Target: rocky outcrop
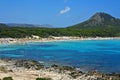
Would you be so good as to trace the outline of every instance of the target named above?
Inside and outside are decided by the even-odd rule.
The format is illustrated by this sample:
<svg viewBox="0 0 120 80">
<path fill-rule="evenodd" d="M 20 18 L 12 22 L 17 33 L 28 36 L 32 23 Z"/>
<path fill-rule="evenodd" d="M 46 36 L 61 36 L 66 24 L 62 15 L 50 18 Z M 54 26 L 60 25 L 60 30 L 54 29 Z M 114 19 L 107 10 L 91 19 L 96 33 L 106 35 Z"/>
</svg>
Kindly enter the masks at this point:
<svg viewBox="0 0 120 80">
<path fill-rule="evenodd" d="M 43 78 L 54 80 L 120 80 L 120 74 L 116 73 L 107 74 L 98 72 L 96 71 L 90 71 L 86 73 L 84 73 L 81 71 L 80 71 L 73 67 L 67 66 L 63 66 L 53 65 L 48 67 L 44 67 L 44 65 L 36 61 L 32 60 L 23 60 L 7 59 L 0 59 L 0 79 L 3 79 L 5 77 L 12 77 L 13 79 L 14 80 L 35 80 L 36 78 L 38 79 L 42 78 L 45 79 Z"/>
</svg>

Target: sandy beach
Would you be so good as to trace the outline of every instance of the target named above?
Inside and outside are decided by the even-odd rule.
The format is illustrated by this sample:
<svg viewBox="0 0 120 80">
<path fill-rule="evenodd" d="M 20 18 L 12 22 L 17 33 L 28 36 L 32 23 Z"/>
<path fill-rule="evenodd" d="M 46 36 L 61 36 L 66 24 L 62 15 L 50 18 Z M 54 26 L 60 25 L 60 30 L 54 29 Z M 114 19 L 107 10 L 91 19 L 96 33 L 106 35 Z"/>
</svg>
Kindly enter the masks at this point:
<svg viewBox="0 0 120 80">
<path fill-rule="evenodd" d="M 14 44 L 16 43 L 20 44 L 18 43 L 23 44 L 29 42 L 52 42 L 63 41 L 67 41 L 80 40 L 107 40 L 120 39 L 120 37 L 89 37 L 85 38 L 81 37 L 69 37 L 65 36 L 59 37 L 52 36 L 47 38 L 41 38 L 37 36 L 36 36 L 32 38 L 0 38 L 0 44 Z"/>
</svg>

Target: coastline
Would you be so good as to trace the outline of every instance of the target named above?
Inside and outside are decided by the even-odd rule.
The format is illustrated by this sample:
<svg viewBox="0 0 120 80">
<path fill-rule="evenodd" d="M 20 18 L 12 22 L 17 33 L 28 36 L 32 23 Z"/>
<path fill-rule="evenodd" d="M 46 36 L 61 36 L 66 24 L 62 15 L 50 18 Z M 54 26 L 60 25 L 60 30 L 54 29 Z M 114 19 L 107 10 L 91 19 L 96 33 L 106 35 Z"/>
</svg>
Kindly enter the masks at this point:
<svg viewBox="0 0 120 80">
<path fill-rule="evenodd" d="M 45 66 L 44 68 L 44 65 L 36 61 L 30 60 L 24 60 L 12 59 L 4 58 L 0 58 L 0 79 L 3 79 L 5 77 L 12 77 L 13 79 L 14 80 L 36 80 L 36 78 L 49 78 L 51 80 L 120 80 L 120 76 L 119 76 L 120 74 L 118 73 L 114 73 L 108 74 L 102 73 L 95 71 L 89 71 L 86 73 L 83 72 L 78 70 L 75 68 L 68 66 L 61 66 L 55 65 L 55 64 L 46 68 Z"/>
<path fill-rule="evenodd" d="M 5 77 L 12 77 L 13 79 L 14 80 L 34 80 L 39 77 L 42 78 L 51 78 L 53 80 L 120 80 L 120 74 L 118 73 L 103 73 L 95 71 L 90 71 L 86 72 L 86 73 L 81 70 L 79 70 L 70 66 L 54 65 L 50 65 L 52 66 L 46 67 L 41 62 L 40 64 L 36 61 L 29 60 L 25 60 L 9 59 L 1 59 L 0 57 L 0 79 L 3 79 Z M 71 41 L 76 40 L 74 41 L 78 40 L 82 41 L 83 40 L 113 40 L 120 39 L 120 37 L 103 37 L 105 38 L 99 37 L 94 38 L 90 37 L 89 38 L 73 37 L 55 37 L 53 38 L 44 38 L 36 39 L 22 38 L 18 39 L 14 38 L 0 38 L 0 42 L 2 40 L 6 42 L 6 40 L 9 42 L 5 43 L 0 43 L 1 44 L 24 44 L 30 42 L 49 42 L 66 41 Z M 40 68 L 40 69 L 37 68 L 41 67 Z M 31 64 L 32 62 L 32 66 Z M 33 66 L 34 65 L 36 66 Z"/>
<path fill-rule="evenodd" d="M 43 38 L 0 38 L 0 44 L 24 44 L 30 42 L 52 42 L 65 41 L 72 41 L 77 40 L 78 41 L 91 40 L 113 40 L 120 39 L 120 37 L 89 37 L 85 38 L 81 37 L 70 37 L 66 36 L 60 37 L 51 36 L 53 37 Z"/>
</svg>

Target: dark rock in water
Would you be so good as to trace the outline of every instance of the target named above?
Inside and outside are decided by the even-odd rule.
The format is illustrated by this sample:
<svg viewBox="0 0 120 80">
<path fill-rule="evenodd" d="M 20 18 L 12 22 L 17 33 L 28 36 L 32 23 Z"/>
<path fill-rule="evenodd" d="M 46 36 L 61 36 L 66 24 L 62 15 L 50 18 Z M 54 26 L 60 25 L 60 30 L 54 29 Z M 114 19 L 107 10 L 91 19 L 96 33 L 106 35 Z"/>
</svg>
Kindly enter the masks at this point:
<svg viewBox="0 0 120 80">
<path fill-rule="evenodd" d="M 32 68 L 38 70 L 44 67 L 42 64 L 37 61 L 31 60 L 17 60 L 15 63 L 16 66 L 19 67 L 24 67 L 30 69 L 28 68 Z"/>
<path fill-rule="evenodd" d="M 54 68 L 54 69 L 58 69 L 62 71 L 73 71 L 77 70 L 73 67 L 67 66 L 63 66 L 55 65 L 56 64 L 50 66 Z"/>
<path fill-rule="evenodd" d="M 12 61 L 14 59 L 8 58 L 0 58 L 2 60 L 6 62 Z"/>
<path fill-rule="evenodd" d="M 56 70 L 59 70 L 60 73 L 68 73 L 71 77 L 76 78 L 84 74 L 82 71 L 76 70 L 76 68 L 68 66 L 60 66 L 53 64 L 55 65 L 50 66 Z"/>
<path fill-rule="evenodd" d="M 55 68 L 56 67 L 60 67 L 58 65 L 54 64 L 50 66 Z"/>
<path fill-rule="evenodd" d="M 118 73 L 114 73 L 110 74 L 106 74 L 112 78 L 112 80 L 120 80 L 120 74 Z"/>
<path fill-rule="evenodd" d="M 99 72 L 95 71 L 87 71 L 89 72 L 85 75 L 93 76 L 94 75 L 98 76 L 102 76 L 103 74 Z"/>
<path fill-rule="evenodd" d="M 84 73 L 81 71 L 73 71 L 70 73 L 68 74 L 74 78 L 76 78 L 83 75 Z"/>
<path fill-rule="evenodd" d="M 84 75 L 86 75 L 86 77 L 89 76 L 95 76 L 97 78 L 94 80 L 120 80 L 120 74 L 113 73 L 111 74 L 106 74 L 95 71 L 90 71 Z M 90 80 L 91 80 L 91 79 L 90 78 Z"/>
<path fill-rule="evenodd" d="M 75 69 L 75 68 L 68 66 L 63 66 L 59 69 L 63 70 L 72 71 L 76 70 Z"/>
</svg>

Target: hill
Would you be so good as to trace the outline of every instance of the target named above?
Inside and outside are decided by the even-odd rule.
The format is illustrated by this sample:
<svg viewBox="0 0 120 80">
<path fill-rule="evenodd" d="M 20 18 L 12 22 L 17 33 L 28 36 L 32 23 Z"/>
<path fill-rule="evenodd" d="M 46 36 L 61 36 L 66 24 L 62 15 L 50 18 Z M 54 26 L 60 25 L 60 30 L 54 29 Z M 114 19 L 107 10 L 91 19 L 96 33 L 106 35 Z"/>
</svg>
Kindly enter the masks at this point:
<svg viewBox="0 0 120 80">
<path fill-rule="evenodd" d="M 20 23 L 22 24 L 18 23 L 6 23 L 7 26 L 12 27 L 26 27 L 30 28 L 34 27 L 47 28 L 56 28 L 52 26 L 53 25 L 45 24 L 40 24 L 42 25 L 34 24 L 24 24 Z"/>
<path fill-rule="evenodd" d="M 94 15 L 88 20 L 79 24 L 77 24 L 73 26 L 71 26 L 67 28 L 53 28 L 37 27 L 30 27 L 30 24 L 28 28 L 27 25 L 21 26 L 20 27 L 16 26 L 12 26 L 1 23 L 0 26 L 0 38 L 6 38 L 10 37 L 15 38 L 19 38 L 32 37 L 30 36 L 34 35 L 42 37 L 57 36 L 71 36 L 88 37 L 120 37 L 120 19 L 118 19 L 106 13 L 97 13 Z"/>
<path fill-rule="evenodd" d="M 70 28 L 79 28 L 77 29 L 84 28 L 107 28 L 111 27 L 120 26 L 120 19 L 114 17 L 109 14 L 100 12 L 97 13 L 91 17 L 89 17 L 91 18 L 83 22 L 69 27 Z"/>
</svg>

